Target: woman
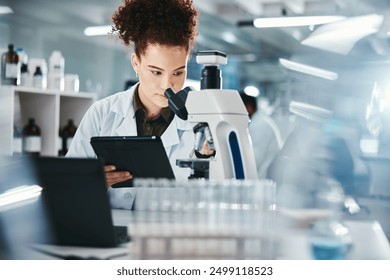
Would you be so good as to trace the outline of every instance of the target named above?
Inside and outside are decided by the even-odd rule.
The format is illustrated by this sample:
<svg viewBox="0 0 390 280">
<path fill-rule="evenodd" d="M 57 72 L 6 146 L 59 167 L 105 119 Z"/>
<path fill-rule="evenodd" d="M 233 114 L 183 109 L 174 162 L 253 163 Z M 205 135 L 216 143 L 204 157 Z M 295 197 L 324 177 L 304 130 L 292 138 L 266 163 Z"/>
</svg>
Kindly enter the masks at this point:
<svg viewBox="0 0 390 280">
<path fill-rule="evenodd" d="M 187 158 L 193 149 L 194 137 L 191 125 L 177 117 L 168 106 L 168 102 L 163 92 L 170 87 L 176 92 L 183 88 L 186 76 L 187 63 L 196 34 L 197 12 L 191 0 L 125 0 L 113 15 L 113 32 L 117 33 L 126 46 L 134 46 L 134 52 L 131 56 L 131 63 L 139 79 L 139 83 L 128 90 L 105 98 L 94 103 L 83 118 L 66 156 L 73 157 L 95 157 L 94 152 L 90 144 L 91 136 L 148 135 L 160 136 L 175 173 L 176 178 L 188 178 L 190 170 L 177 167 L 175 163 L 177 158 Z M 109 186 L 133 178 L 129 172 L 119 172 L 115 170 L 115 166 L 105 166 L 106 181 L 112 207 L 131 209 L 134 197 L 131 188 L 114 189 Z M 212 153 L 205 150 L 205 154 Z"/>
</svg>

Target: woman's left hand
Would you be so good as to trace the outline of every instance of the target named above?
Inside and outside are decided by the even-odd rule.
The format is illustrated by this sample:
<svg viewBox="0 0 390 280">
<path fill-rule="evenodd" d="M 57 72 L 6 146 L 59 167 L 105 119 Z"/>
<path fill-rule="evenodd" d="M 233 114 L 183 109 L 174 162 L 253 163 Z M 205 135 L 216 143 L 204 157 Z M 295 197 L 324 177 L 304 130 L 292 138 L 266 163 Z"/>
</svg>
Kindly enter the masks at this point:
<svg viewBox="0 0 390 280">
<path fill-rule="evenodd" d="M 215 150 L 210 149 L 207 140 L 205 140 L 203 144 L 202 149 L 199 151 L 198 152 L 203 155 L 206 156 L 211 156 L 215 155 Z"/>
</svg>

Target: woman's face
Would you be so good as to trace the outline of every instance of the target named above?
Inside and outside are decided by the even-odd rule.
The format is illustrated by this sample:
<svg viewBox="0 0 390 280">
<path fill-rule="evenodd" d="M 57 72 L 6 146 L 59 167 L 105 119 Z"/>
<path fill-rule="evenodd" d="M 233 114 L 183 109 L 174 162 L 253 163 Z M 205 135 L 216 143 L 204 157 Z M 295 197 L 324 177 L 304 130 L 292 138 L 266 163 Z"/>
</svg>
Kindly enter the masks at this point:
<svg viewBox="0 0 390 280">
<path fill-rule="evenodd" d="M 144 55 L 142 55 L 140 59 L 134 54 L 132 56 L 132 62 L 134 69 L 138 74 L 140 83 L 139 88 L 139 93 L 140 99 L 147 111 L 148 117 L 153 117 L 161 112 L 162 108 L 168 107 L 168 101 L 164 94 L 164 93 L 167 88 L 171 88 L 176 92 L 182 89 L 186 78 L 188 52 L 186 48 L 173 46 L 149 45 Z"/>
</svg>

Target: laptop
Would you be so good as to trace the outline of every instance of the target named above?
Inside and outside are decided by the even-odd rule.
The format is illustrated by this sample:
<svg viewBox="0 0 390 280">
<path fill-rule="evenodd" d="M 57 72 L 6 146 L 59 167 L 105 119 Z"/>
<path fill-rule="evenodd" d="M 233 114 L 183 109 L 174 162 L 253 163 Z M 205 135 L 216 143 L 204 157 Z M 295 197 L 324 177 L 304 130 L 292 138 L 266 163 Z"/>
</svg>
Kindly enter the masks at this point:
<svg viewBox="0 0 390 280">
<path fill-rule="evenodd" d="M 110 207 L 105 184 L 104 172 L 101 163 L 96 159 L 84 158 L 35 157 L 31 159 L 37 175 L 39 183 L 42 188 L 42 199 L 54 234 L 52 243 L 59 245 L 94 247 L 115 247 L 122 243 L 130 241 L 127 232 L 127 227 L 117 227 L 113 225 Z"/>
<path fill-rule="evenodd" d="M 103 165 L 115 165 L 118 171 L 128 171 L 132 174 L 134 178 L 160 178 L 175 179 L 175 176 L 164 147 L 161 138 L 157 136 L 102 136 L 98 137 L 92 137 L 90 142 L 98 158 Z M 129 180 L 112 185 L 112 187 L 133 187 L 133 179 Z"/>
</svg>

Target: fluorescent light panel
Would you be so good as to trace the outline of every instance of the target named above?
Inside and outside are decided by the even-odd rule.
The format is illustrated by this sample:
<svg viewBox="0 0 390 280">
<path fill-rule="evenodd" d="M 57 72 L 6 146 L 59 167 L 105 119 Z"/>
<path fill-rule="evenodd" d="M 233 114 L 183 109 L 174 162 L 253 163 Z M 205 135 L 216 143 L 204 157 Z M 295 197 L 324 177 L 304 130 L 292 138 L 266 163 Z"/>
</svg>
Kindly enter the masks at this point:
<svg viewBox="0 0 390 280">
<path fill-rule="evenodd" d="M 347 18 L 343 16 L 300 16 L 298 17 L 286 17 L 264 18 L 258 18 L 253 21 L 253 25 L 257 28 L 262 28 L 283 27 L 306 26 L 314 25 L 318 25 L 335 22 L 340 21 Z"/>
<path fill-rule="evenodd" d="M 286 59 L 280 58 L 279 60 L 280 64 L 281 64 L 288 69 L 307 74 L 311 75 L 330 80 L 335 80 L 338 78 L 338 74 L 334 72 L 315 67 L 291 61 Z"/>
<path fill-rule="evenodd" d="M 237 42 L 237 37 L 231 32 L 225 32 L 223 33 L 222 34 L 222 38 L 226 41 L 232 44 L 238 43 Z"/>
<path fill-rule="evenodd" d="M 16 203 L 23 202 L 36 198 L 41 194 L 42 189 L 40 186 L 36 185 L 23 185 L 10 190 L 2 194 L 0 194 L 0 209 L 6 206 L 8 206 Z"/>
<path fill-rule="evenodd" d="M 252 85 L 249 85 L 245 87 L 244 90 L 245 93 L 250 96 L 257 97 L 259 96 L 260 92 L 258 88 Z"/>
<path fill-rule="evenodd" d="M 294 101 L 291 101 L 290 104 L 289 108 L 290 112 L 298 116 L 300 116 L 306 119 L 318 122 L 322 122 L 327 120 L 333 116 L 333 112 L 324 108 L 306 103 Z"/>
<path fill-rule="evenodd" d="M 367 36 L 376 33 L 380 28 L 384 19 L 383 15 L 373 14 L 348 18 L 347 20 L 325 25 L 318 28 L 307 38 L 301 42 L 304 45 L 337 53 L 347 55 L 357 42 Z"/>
<path fill-rule="evenodd" d="M 104 26 L 94 26 L 88 27 L 84 29 L 84 35 L 87 36 L 97 36 L 108 35 L 112 28 L 112 26 L 110 25 L 106 25 Z"/>
<path fill-rule="evenodd" d="M 13 11 L 10 7 L 6 6 L 1 6 L 0 4 L 0 14 L 8 14 L 13 13 Z"/>
</svg>

